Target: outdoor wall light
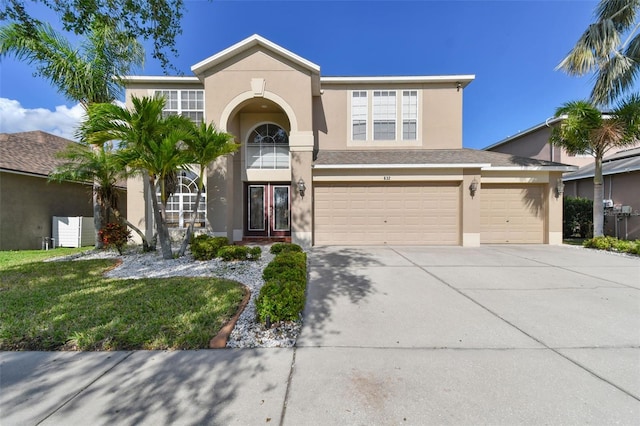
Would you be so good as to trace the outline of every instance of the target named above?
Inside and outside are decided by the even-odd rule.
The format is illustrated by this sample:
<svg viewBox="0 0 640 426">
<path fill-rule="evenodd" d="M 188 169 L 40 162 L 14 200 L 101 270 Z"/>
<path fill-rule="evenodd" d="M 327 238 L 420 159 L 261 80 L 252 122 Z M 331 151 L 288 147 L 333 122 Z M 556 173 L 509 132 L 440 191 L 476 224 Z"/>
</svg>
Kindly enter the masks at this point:
<svg viewBox="0 0 640 426">
<path fill-rule="evenodd" d="M 470 194 L 472 198 L 474 197 L 478 188 L 478 181 L 474 178 L 472 182 L 470 183 L 469 188 Z"/>
<path fill-rule="evenodd" d="M 558 178 L 556 184 L 556 198 L 558 198 L 562 196 L 564 192 L 565 186 L 561 178 Z"/>
<path fill-rule="evenodd" d="M 301 197 L 304 197 L 306 189 L 306 186 L 304 180 L 301 178 L 300 178 L 297 183 L 297 185 L 298 191 Z"/>
</svg>

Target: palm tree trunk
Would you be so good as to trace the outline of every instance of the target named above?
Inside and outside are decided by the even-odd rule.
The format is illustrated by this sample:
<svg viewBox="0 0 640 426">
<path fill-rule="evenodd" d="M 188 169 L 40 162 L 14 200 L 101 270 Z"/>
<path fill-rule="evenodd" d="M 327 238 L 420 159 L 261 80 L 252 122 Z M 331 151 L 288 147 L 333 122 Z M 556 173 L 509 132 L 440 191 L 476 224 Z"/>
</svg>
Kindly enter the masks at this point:
<svg viewBox="0 0 640 426">
<path fill-rule="evenodd" d="M 195 207 L 194 207 L 192 216 L 184 239 L 179 250 L 178 257 L 184 256 L 187 247 L 190 241 L 198 211 L 198 208 L 202 192 L 199 184 L 198 189 L 196 196 L 195 203 Z"/>
<path fill-rule="evenodd" d="M 594 185 L 593 214 L 593 236 L 596 237 L 603 236 L 604 216 L 604 206 L 603 202 L 604 198 L 603 177 L 602 172 L 602 156 L 598 154 L 595 158 Z"/>
<path fill-rule="evenodd" d="M 126 218 L 122 217 L 119 210 L 111 207 L 109 209 L 117 220 L 121 220 L 130 228 L 135 232 L 136 232 L 141 239 L 143 244 L 143 252 L 148 252 L 156 249 L 155 247 L 151 247 L 143 232 L 137 227 L 128 221 Z"/>
<path fill-rule="evenodd" d="M 155 191 L 155 180 L 153 176 L 149 176 L 149 181 L 151 197 L 158 236 L 160 242 L 163 259 L 173 259 L 173 254 L 171 248 L 171 244 L 170 237 L 166 223 L 164 219 L 163 213 L 161 210 L 161 206 Z"/>
<path fill-rule="evenodd" d="M 99 236 L 99 231 L 103 228 L 102 208 L 98 200 L 99 183 L 95 182 L 93 184 L 93 195 L 92 199 L 93 207 L 93 217 L 95 233 L 95 249 L 103 249 L 104 245 Z"/>
</svg>

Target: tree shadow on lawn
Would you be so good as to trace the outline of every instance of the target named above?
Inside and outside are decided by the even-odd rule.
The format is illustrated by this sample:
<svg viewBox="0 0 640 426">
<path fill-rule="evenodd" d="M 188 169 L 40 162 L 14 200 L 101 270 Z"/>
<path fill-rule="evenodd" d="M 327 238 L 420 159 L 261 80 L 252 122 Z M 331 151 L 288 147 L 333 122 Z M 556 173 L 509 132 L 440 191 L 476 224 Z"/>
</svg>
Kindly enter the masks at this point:
<svg viewBox="0 0 640 426">
<path fill-rule="evenodd" d="M 286 383 L 293 355 L 293 349 L 250 349 L 245 350 L 157 351 L 113 352 L 14 352 L 1 354 L 3 395 L 0 399 L 0 407 L 7 424 L 38 424 L 52 414 L 49 420 L 55 423 L 81 424 L 85 423 L 129 425 L 141 424 L 258 424 L 272 421 L 275 425 L 279 422 L 286 389 Z M 20 374 L 7 374 L 16 368 L 20 368 Z"/>
<path fill-rule="evenodd" d="M 309 254 L 309 264 L 310 268 L 306 304 L 303 314 L 304 322 L 301 338 L 301 346 L 317 344 L 322 341 L 323 334 L 327 332 L 337 333 L 326 329 L 332 315 L 332 311 L 339 299 L 347 298 L 353 304 L 360 303 L 374 292 L 372 282 L 364 272 L 365 268 L 384 265 L 368 251 L 354 247 L 350 248 L 316 247 Z"/>
</svg>

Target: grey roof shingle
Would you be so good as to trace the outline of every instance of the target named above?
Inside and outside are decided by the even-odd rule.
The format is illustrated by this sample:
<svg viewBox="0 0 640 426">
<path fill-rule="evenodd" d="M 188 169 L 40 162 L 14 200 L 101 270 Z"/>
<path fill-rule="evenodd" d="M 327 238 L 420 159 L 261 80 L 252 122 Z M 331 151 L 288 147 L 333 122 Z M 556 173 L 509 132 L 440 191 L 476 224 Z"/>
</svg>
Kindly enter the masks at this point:
<svg viewBox="0 0 640 426">
<path fill-rule="evenodd" d="M 64 160 L 57 158 L 56 154 L 75 142 L 70 140 L 41 131 L 28 131 L 30 132 L 10 133 L 0 133 L 0 169 L 33 174 L 47 176 L 52 172 L 54 168 L 63 163 Z"/>
<path fill-rule="evenodd" d="M 619 152 L 603 160 L 602 169 L 603 176 L 640 171 L 640 148 L 636 148 L 630 150 Z M 593 178 L 595 173 L 595 164 L 593 163 L 582 167 L 576 171 L 563 176 L 563 180 L 567 181 L 588 178 Z"/>
<path fill-rule="evenodd" d="M 493 167 L 572 167 L 561 163 L 516 156 L 509 154 L 463 148 L 461 149 L 410 150 L 359 150 L 337 151 L 319 151 L 314 165 L 324 166 L 335 165 L 425 165 L 464 164 L 489 164 Z"/>
</svg>

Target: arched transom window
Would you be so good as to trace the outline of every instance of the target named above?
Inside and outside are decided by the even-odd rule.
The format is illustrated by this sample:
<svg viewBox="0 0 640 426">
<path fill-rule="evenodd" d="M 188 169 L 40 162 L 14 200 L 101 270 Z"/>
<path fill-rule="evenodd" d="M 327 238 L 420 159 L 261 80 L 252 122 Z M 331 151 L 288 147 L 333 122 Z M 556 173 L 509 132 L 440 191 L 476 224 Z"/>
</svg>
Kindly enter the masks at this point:
<svg viewBox="0 0 640 426">
<path fill-rule="evenodd" d="M 276 124 L 267 123 L 260 125 L 251 131 L 248 137 L 246 148 L 246 154 L 247 168 L 256 169 L 287 169 L 290 167 L 289 150 L 289 144 L 287 132 Z"/>
<path fill-rule="evenodd" d="M 188 226 L 193 215 L 197 192 L 197 177 L 195 173 L 188 171 L 182 171 L 178 173 L 178 179 L 176 187 L 176 192 L 168 198 L 166 208 L 166 220 L 169 227 L 184 227 Z M 196 216 L 195 227 L 206 227 L 206 186 L 202 192 Z M 158 197 L 160 196 L 158 191 Z"/>
</svg>

